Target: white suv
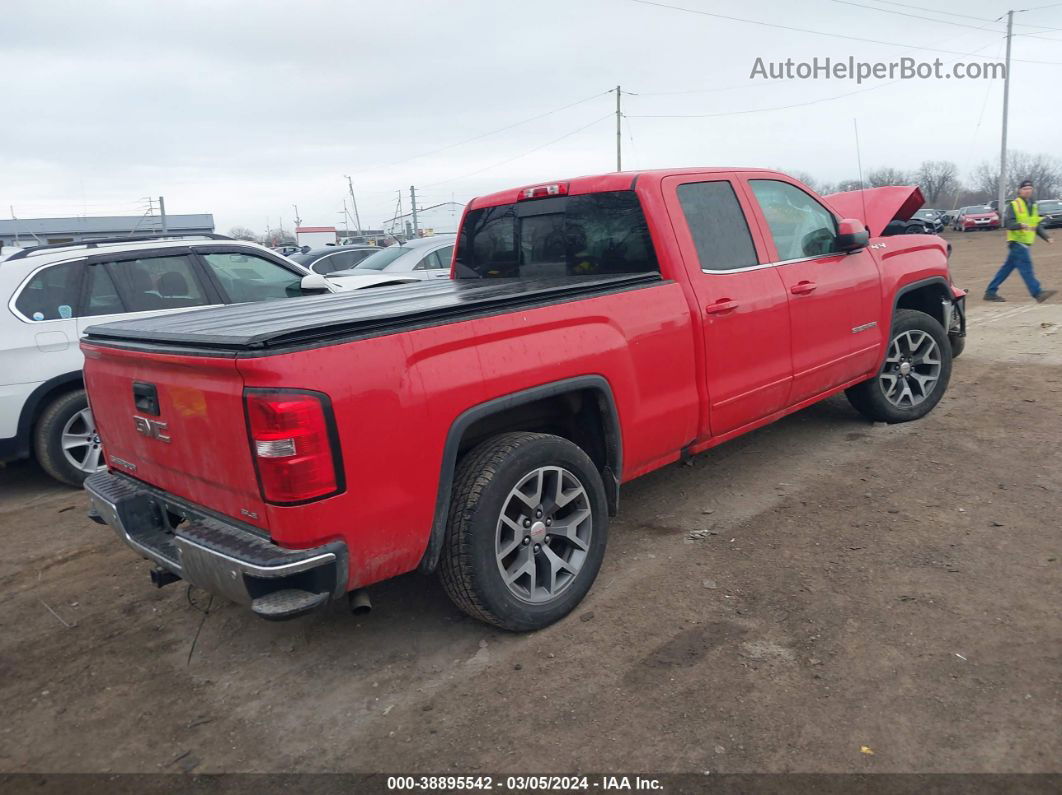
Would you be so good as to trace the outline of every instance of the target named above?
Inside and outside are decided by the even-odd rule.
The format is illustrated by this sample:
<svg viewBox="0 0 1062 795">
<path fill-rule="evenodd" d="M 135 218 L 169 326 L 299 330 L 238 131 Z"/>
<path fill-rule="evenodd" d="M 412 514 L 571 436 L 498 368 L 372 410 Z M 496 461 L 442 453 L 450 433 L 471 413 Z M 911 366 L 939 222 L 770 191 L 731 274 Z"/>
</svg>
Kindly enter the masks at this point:
<svg viewBox="0 0 1062 795">
<path fill-rule="evenodd" d="M 319 276 L 261 246 L 216 235 L 198 235 L 100 240 L 23 249 L 0 261 L 0 297 L 7 299 L 7 311 L 0 310 L 0 463 L 34 455 L 43 468 L 56 479 L 77 486 L 90 474 L 102 468 L 101 446 L 83 388 L 80 337 L 88 326 L 120 319 L 183 311 L 196 307 L 294 297 L 313 292 L 333 292 L 337 289 Z"/>
</svg>

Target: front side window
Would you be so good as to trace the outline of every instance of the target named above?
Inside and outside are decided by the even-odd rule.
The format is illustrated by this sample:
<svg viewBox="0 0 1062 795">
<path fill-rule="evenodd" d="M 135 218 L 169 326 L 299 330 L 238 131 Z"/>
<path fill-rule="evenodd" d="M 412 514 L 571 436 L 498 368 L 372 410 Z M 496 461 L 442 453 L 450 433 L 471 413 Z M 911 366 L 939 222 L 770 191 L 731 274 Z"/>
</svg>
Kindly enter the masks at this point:
<svg viewBox="0 0 1062 795">
<path fill-rule="evenodd" d="M 804 191 L 788 183 L 775 180 L 750 180 L 750 184 L 770 229 L 780 261 L 784 261 L 833 254 L 837 231 L 836 220 L 831 212 Z"/>
<path fill-rule="evenodd" d="M 745 216 L 730 182 L 725 180 L 680 184 L 677 190 L 678 198 L 694 241 L 701 269 L 707 271 L 722 271 L 739 269 L 759 265 L 754 245 Z"/>
<path fill-rule="evenodd" d="M 317 273 L 323 275 L 338 271 L 345 270 L 354 266 L 356 262 L 353 256 L 353 252 L 338 252 L 326 256 L 313 263 L 312 270 Z"/>
<path fill-rule="evenodd" d="M 107 263 L 107 270 L 124 296 L 128 311 L 135 312 L 204 306 L 210 303 L 195 274 L 190 255 L 148 257 Z M 103 265 L 96 265 L 93 269 L 99 269 Z"/>
<path fill-rule="evenodd" d="M 561 196 L 469 211 L 462 228 L 457 257 L 457 278 L 481 278 L 596 275 L 657 272 L 659 268 L 643 212 L 635 192 L 627 190 L 574 196 Z"/>
<path fill-rule="evenodd" d="M 453 250 L 453 246 L 449 246 L 431 252 L 427 255 L 415 266 L 414 270 L 434 270 L 449 269 Z"/>
<path fill-rule="evenodd" d="M 40 271 L 30 279 L 17 298 L 15 305 L 19 312 L 30 320 L 37 321 L 64 319 L 76 316 L 82 275 L 85 268 L 84 260 L 47 267 Z"/>
<path fill-rule="evenodd" d="M 251 302 L 280 298 L 302 296 L 301 276 L 276 263 L 258 256 L 241 252 L 226 252 L 202 254 L 204 261 L 219 281 L 224 291 L 233 303 Z"/>
</svg>

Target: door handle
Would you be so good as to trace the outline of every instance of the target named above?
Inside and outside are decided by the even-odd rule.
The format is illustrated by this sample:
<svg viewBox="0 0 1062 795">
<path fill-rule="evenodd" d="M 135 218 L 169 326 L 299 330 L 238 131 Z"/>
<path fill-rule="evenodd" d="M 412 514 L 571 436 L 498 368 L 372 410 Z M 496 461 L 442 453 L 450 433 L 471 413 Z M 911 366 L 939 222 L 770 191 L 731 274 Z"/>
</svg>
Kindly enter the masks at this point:
<svg viewBox="0 0 1062 795">
<path fill-rule="evenodd" d="M 790 288 L 790 292 L 795 295 L 804 295 L 809 294 L 817 289 L 817 284 L 811 281 L 806 281 L 806 280 L 797 283 Z"/>
<path fill-rule="evenodd" d="M 724 298 L 716 302 L 705 307 L 705 314 L 717 314 L 727 312 L 735 309 L 740 305 L 736 301 Z"/>
</svg>

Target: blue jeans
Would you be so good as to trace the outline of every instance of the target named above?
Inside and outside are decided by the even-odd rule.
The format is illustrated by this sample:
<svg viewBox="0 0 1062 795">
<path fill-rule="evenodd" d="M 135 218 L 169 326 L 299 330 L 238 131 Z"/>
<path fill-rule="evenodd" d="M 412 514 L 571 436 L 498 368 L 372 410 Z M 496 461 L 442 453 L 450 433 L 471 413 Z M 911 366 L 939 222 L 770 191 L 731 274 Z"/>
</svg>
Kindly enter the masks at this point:
<svg viewBox="0 0 1062 795">
<path fill-rule="evenodd" d="M 988 286 L 986 292 L 993 295 L 1016 268 L 1033 298 L 1041 292 L 1041 285 L 1035 276 L 1029 248 L 1019 243 L 1011 241 L 1008 245 L 1008 257 Z"/>
</svg>

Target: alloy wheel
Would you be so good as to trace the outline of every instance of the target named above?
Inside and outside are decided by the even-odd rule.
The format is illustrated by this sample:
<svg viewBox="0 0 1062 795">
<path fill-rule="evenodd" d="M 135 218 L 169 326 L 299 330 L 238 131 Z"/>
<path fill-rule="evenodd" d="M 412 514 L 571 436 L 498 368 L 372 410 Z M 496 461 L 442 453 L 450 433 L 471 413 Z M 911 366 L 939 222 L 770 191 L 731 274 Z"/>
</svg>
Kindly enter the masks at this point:
<svg viewBox="0 0 1062 795">
<path fill-rule="evenodd" d="M 507 588 L 520 600 L 534 604 L 548 603 L 566 590 L 576 578 L 588 556 L 593 524 L 592 508 L 586 488 L 572 472 L 561 467 L 548 466 L 535 469 L 524 476 L 506 497 L 497 523 L 495 553 L 498 569 Z"/>
</svg>

